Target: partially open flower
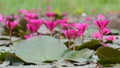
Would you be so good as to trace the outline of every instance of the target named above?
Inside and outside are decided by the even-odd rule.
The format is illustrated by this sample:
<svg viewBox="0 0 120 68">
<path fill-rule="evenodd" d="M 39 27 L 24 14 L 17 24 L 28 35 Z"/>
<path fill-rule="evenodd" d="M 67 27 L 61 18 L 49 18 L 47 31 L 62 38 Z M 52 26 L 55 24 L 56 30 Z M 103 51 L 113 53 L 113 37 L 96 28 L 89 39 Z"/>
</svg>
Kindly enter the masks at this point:
<svg viewBox="0 0 120 68">
<path fill-rule="evenodd" d="M 13 30 L 18 23 L 17 22 L 13 22 L 7 21 L 5 22 L 5 26 L 6 26 L 8 30 Z"/>
<path fill-rule="evenodd" d="M 106 40 L 109 41 L 113 41 L 117 38 L 114 36 L 108 36 L 104 39 Z"/>
<path fill-rule="evenodd" d="M 102 40 L 103 35 L 98 32 L 96 32 L 92 34 L 92 38 L 100 40 Z"/>
</svg>

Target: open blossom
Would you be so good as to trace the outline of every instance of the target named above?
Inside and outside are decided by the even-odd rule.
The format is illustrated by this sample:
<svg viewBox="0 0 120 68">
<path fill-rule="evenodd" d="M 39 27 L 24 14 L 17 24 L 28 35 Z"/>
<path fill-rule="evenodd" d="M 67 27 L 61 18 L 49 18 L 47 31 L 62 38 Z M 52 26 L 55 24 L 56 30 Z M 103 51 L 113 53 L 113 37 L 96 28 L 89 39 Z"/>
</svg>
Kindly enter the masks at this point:
<svg viewBox="0 0 120 68">
<path fill-rule="evenodd" d="M 98 28 L 99 30 L 103 30 L 105 28 L 109 22 L 109 20 L 95 20 L 94 23 Z"/>
<path fill-rule="evenodd" d="M 55 15 L 55 13 L 53 12 L 47 12 L 44 14 L 48 17 L 54 17 Z"/>
<path fill-rule="evenodd" d="M 114 36 L 109 36 L 105 38 L 105 40 L 109 41 L 113 41 L 117 38 Z"/>
<path fill-rule="evenodd" d="M 88 27 L 88 24 L 84 23 L 80 23 L 82 24 L 76 24 L 76 28 L 83 34 Z"/>
<path fill-rule="evenodd" d="M 100 40 L 102 40 L 103 35 L 98 32 L 96 32 L 91 35 L 92 37 L 92 38 Z"/>
<path fill-rule="evenodd" d="M 35 19 L 39 16 L 37 14 L 33 13 L 26 13 L 24 17 L 28 22 L 29 20 L 30 19 Z"/>
<path fill-rule="evenodd" d="M 58 23 L 56 21 L 52 22 L 48 21 L 45 21 L 44 24 L 49 30 L 50 31 L 52 32 L 54 30 Z"/>
<path fill-rule="evenodd" d="M 66 38 L 70 40 L 72 39 L 76 39 L 76 38 L 80 37 L 81 33 L 77 30 L 71 29 L 67 29 L 69 30 L 62 30 L 63 33 Z"/>
<path fill-rule="evenodd" d="M 96 17 L 99 19 L 104 19 L 106 17 L 104 15 L 100 14 Z"/>
<path fill-rule="evenodd" d="M 36 19 L 30 19 L 29 22 L 30 23 L 35 27 L 36 27 L 37 31 L 39 29 L 42 24 L 42 20 Z"/>
<path fill-rule="evenodd" d="M 108 34 L 110 33 L 110 29 L 104 28 L 102 31 L 103 35 Z"/>
<path fill-rule="evenodd" d="M 27 23 L 26 28 L 27 26 L 27 30 L 31 33 L 37 32 L 37 28 L 32 24 L 31 23 Z"/>
<path fill-rule="evenodd" d="M 7 29 L 12 30 L 13 30 L 18 23 L 17 22 L 13 22 L 7 21 L 6 20 L 5 25 L 7 28 Z"/>
<path fill-rule="evenodd" d="M 19 10 L 19 13 L 22 14 L 26 14 L 27 12 L 27 10 L 23 9 Z"/>
</svg>

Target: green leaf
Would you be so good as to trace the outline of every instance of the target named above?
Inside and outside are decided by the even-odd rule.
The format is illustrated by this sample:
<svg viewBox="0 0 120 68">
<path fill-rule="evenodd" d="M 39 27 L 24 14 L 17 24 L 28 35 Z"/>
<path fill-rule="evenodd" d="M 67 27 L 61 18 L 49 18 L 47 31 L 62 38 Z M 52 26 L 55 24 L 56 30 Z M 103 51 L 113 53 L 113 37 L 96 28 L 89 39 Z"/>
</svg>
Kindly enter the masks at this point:
<svg viewBox="0 0 120 68">
<path fill-rule="evenodd" d="M 82 63 L 83 62 L 89 61 L 90 57 L 95 53 L 94 50 L 92 50 L 85 48 L 87 49 L 81 49 L 83 50 L 72 52 L 74 51 L 67 51 L 63 54 L 63 58 L 69 60 L 80 62 Z"/>
<path fill-rule="evenodd" d="M 3 62 L 8 54 L 10 53 L 8 52 L 0 52 L 0 62 Z"/>
<path fill-rule="evenodd" d="M 79 49 L 87 48 L 96 50 L 96 49 L 102 45 L 100 44 L 99 40 L 94 40 L 93 38 L 93 40 L 86 42 L 79 46 Z"/>
<path fill-rule="evenodd" d="M 98 60 L 98 64 L 99 63 L 103 65 L 108 64 L 113 64 L 120 63 L 120 50 L 118 49 L 116 49 L 109 47 L 106 46 L 106 47 L 101 46 L 103 47 L 99 47 L 96 52 L 96 53 L 100 60 Z"/>
<path fill-rule="evenodd" d="M 46 61 L 52 61 L 60 59 L 65 50 L 67 50 L 66 46 L 57 39 L 53 37 L 48 36 L 44 36 L 38 37 L 40 36 L 36 36 L 31 38 L 27 40 L 26 40 L 20 44 L 15 47 L 15 54 L 23 60 L 27 62 L 40 64 L 41 62 Z"/>
</svg>

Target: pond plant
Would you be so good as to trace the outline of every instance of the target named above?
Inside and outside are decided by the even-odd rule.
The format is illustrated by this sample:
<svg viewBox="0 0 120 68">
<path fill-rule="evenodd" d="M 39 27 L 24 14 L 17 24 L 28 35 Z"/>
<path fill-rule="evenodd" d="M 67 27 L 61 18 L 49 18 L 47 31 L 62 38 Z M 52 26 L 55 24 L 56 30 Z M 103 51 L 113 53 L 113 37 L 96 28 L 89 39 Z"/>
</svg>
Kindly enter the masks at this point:
<svg viewBox="0 0 120 68">
<path fill-rule="evenodd" d="M 67 15 L 57 14 L 53 12 L 45 12 L 45 16 L 39 16 L 39 14 L 25 10 L 21 10 L 19 11 L 20 15 L 17 16 L 19 17 L 15 17 L 15 15 L 7 16 L 9 17 L 0 16 L 0 21 L 3 20 L 4 27 L 3 35 L 9 35 L 10 38 L 8 38 L 10 43 L 12 43 L 13 46 L 8 46 L 9 48 L 9 50 L 4 49 L 3 48 L 4 52 L 0 50 L 0 62 L 4 64 L 4 62 L 9 61 L 9 63 L 5 66 L 12 65 L 25 65 L 36 64 L 34 65 L 48 63 L 54 64 L 56 63 L 61 59 L 63 59 L 63 62 L 66 63 L 60 66 L 68 66 L 67 63 L 69 63 L 74 66 L 76 65 L 79 66 L 85 65 L 93 63 L 97 64 L 100 68 L 100 65 L 107 66 L 115 66 L 112 64 L 119 64 L 120 62 L 120 50 L 119 52 L 120 45 L 115 42 L 119 40 L 119 37 L 114 36 L 109 34 L 112 33 L 111 30 L 106 27 L 109 22 L 109 19 L 105 17 L 105 16 L 101 14 L 95 17 L 89 19 L 91 20 L 88 20 L 87 18 L 87 22 L 73 22 L 72 22 L 68 20 L 70 19 L 65 16 Z M 12 33 L 20 39 L 12 41 Z M 90 25 L 88 22 L 91 22 L 92 19 L 92 24 L 94 24 L 94 26 Z M 97 59 L 93 59 L 95 58 L 93 56 L 99 57 Z M 95 28 L 91 28 L 91 26 L 93 27 Z M 0 45 L 3 46 L 5 45 Z"/>
</svg>

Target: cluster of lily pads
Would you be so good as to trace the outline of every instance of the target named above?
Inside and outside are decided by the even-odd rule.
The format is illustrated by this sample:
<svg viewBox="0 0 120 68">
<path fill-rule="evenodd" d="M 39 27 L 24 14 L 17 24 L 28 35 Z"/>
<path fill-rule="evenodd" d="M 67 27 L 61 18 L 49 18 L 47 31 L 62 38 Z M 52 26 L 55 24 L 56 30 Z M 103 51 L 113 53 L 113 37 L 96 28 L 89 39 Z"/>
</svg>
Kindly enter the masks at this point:
<svg viewBox="0 0 120 68">
<path fill-rule="evenodd" d="M 105 17 L 105 16 L 101 14 L 95 17 L 88 17 L 84 18 L 82 22 L 72 22 L 68 19 L 66 14 L 64 13 L 59 14 L 52 12 L 47 12 L 46 11 L 45 16 L 41 16 L 38 14 L 31 11 L 23 10 L 18 11 L 20 12 L 18 16 L 16 15 L 11 15 L 6 17 L 1 15 L 0 17 L 0 21 L 4 26 L 4 31 L 1 33 L 4 35 L 8 35 L 9 37 L 9 43 L 3 46 L 7 47 L 11 48 L 10 49 L 6 51 L 6 50 L 0 52 L 0 62 L 4 64 L 7 61 L 9 61 L 8 65 L 24 65 L 35 64 L 52 63 L 60 65 L 62 64 L 56 62 L 62 59 L 61 63 L 66 63 L 61 65 L 65 66 L 71 66 L 87 64 L 93 63 L 98 64 L 100 64 L 104 66 L 113 66 L 113 64 L 119 64 L 120 62 L 120 52 L 119 50 L 120 46 L 118 42 L 119 42 L 119 37 L 112 35 L 112 31 L 106 27 L 109 22 L 109 19 Z M 14 36 L 21 38 L 18 40 L 13 41 L 12 38 Z M 68 63 L 71 63 L 71 65 L 66 64 Z"/>
</svg>

